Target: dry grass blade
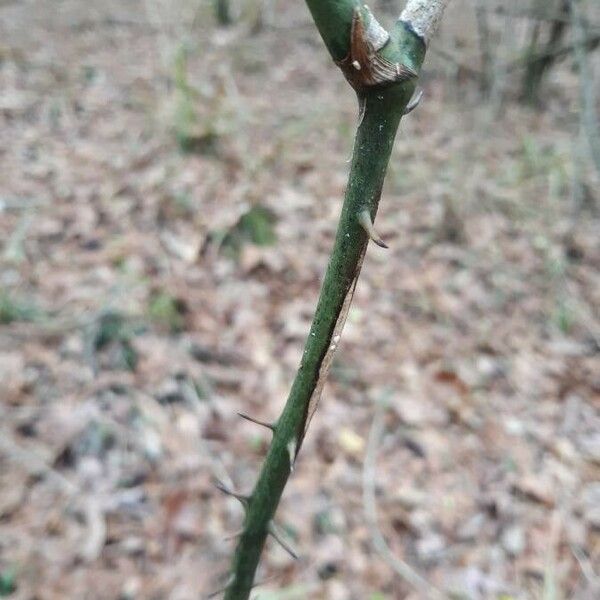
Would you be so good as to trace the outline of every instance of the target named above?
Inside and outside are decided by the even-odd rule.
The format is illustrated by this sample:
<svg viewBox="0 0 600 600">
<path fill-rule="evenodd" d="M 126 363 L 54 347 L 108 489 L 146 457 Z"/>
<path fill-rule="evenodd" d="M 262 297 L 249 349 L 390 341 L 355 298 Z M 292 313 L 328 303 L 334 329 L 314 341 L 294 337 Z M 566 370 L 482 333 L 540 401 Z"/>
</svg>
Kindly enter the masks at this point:
<svg viewBox="0 0 600 600">
<path fill-rule="evenodd" d="M 385 403 L 381 400 L 376 406 L 372 424 L 369 435 L 363 470 L 363 507 L 367 523 L 369 527 L 373 546 L 382 558 L 395 573 L 419 592 L 421 598 L 432 600 L 441 600 L 447 598 L 444 594 L 432 585 L 413 568 L 394 554 L 387 543 L 379 527 L 375 491 L 377 451 L 384 432 Z"/>
</svg>

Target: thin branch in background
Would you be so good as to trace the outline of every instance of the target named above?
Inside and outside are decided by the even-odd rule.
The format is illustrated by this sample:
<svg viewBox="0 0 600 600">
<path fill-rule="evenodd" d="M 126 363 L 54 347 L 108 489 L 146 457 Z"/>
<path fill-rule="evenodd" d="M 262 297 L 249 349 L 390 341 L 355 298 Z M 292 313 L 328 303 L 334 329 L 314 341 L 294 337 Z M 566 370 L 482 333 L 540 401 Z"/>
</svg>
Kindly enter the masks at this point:
<svg viewBox="0 0 600 600">
<path fill-rule="evenodd" d="M 377 506 L 375 489 L 376 485 L 376 463 L 379 444 L 384 433 L 384 421 L 386 406 L 385 401 L 379 401 L 376 406 L 372 424 L 369 435 L 363 470 L 363 509 L 374 547 L 389 567 L 403 580 L 413 587 L 420 594 L 420 598 L 435 600 L 446 598 L 444 594 L 432 585 L 409 565 L 394 554 L 385 539 L 378 524 Z"/>
<path fill-rule="evenodd" d="M 502 28 L 501 28 L 498 42 L 495 46 L 495 51 L 493 54 L 493 71 L 492 86 L 489 95 L 488 103 L 492 120 L 496 119 L 501 113 L 505 92 L 507 87 L 506 83 L 508 72 L 508 64 L 503 55 L 501 55 L 501 49 L 507 48 L 507 40 L 510 40 L 514 34 L 514 23 L 510 17 L 504 17 Z"/>
<path fill-rule="evenodd" d="M 560 46 L 567 29 L 567 23 L 562 19 L 551 22 L 548 39 L 542 47 L 538 44 L 541 28 L 541 22 L 537 21 L 534 25 L 532 40 L 527 53 L 522 84 L 522 99 L 531 104 L 538 104 L 540 91 L 545 75 L 559 57 L 554 51 Z M 568 15 L 568 0 L 560 0 L 560 14 Z"/>
<path fill-rule="evenodd" d="M 507 70 L 512 72 L 524 67 L 530 60 L 545 59 L 551 59 L 551 62 L 556 62 L 565 58 L 575 52 L 575 44 L 571 43 L 563 46 L 549 47 L 539 51 L 533 59 L 529 54 L 511 61 L 507 66 Z M 600 46 L 600 34 L 586 36 L 581 44 L 587 52 L 594 50 Z"/>
<path fill-rule="evenodd" d="M 438 56 L 450 64 L 454 66 L 470 78 L 476 81 L 480 81 L 483 76 L 482 72 L 478 69 L 461 61 L 453 52 L 445 48 L 437 47 L 438 46 L 431 48 L 430 52 L 433 54 Z"/>
<path fill-rule="evenodd" d="M 561 12 L 557 12 L 554 10 L 550 12 L 544 13 L 534 9 L 514 11 L 515 10 L 508 10 L 505 6 L 487 7 L 484 2 L 481 10 L 500 16 L 505 16 L 514 19 L 523 19 L 539 21 L 546 21 L 553 22 L 558 21 L 571 22 L 568 16 Z"/>
<path fill-rule="evenodd" d="M 578 134 L 573 138 L 572 145 L 572 156 L 573 163 L 571 189 L 571 197 L 575 223 L 577 223 L 580 215 L 586 204 L 586 196 L 585 185 L 583 181 L 583 167 L 585 160 L 583 149 L 587 144 L 585 134 L 582 122 L 583 120 L 581 114 L 580 115 L 578 126 Z"/>
<path fill-rule="evenodd" d="M 480 81 L 480 89 L 483 94 L 487 96 L 490 92 L 492 87 L 494 74 L 494 63 L 493 54 L 491 46 L 491 34 L 489 26 L 487 12 L 483 10 L 481 0 L 479 0 L 475 8 L 475 13 L 478 29 L 478 39 L 481 59 L 482 73 Z"/>
<path fill-rule="evenodd" d="M 574 47 L 580 82 L 580 109 L 581 127 L 587 138 L 591 158 L 599 176 L 600 174 L 600 131 L 596 111 L 597 101 L 594 83 L 594 76 L 589 64 L 586 50 L 588 37 L 586 30 L 586 23 L 582 11 L 585 7 L 585 2 L 581 0 L 569 0 L 574 36 Z"/>
<path fill-rule="evenodd" d="M 217 22 L 220 26 L 227 26 L 233 24 L 233 18 L 232 14 L 229 0 L 214 0 L 214 9 Z"/>
</svg>

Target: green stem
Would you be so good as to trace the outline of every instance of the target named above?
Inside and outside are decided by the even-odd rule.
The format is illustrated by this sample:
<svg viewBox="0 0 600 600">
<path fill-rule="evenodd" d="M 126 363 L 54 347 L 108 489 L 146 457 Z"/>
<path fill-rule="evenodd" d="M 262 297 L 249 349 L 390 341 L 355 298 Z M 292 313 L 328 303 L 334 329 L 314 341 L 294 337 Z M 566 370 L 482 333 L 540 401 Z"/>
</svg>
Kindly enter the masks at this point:
<svg viewBox="0 0 600 600">
<path fill-rule="evenodd" d="M 350 32 L 353 15 L 353 8 L 361 3 L 350 0 L 306 0 L 309 10 L 325 44 L 333 59 L 338 61 L 344 58 L 348 52 Z"/>
<path fill-rule="evenodd" d="M 348 184 L 332 252 L 313 321 L 305 346 L 303 357 L 284 409 L 274 428 L 274 436 L 254 490 L 248 500 L 244 527 L 233 559 L 232 576 L 225 593 L 225 600 L 244 600 L 249 597 L 258 563 L 274 516 L 314 409 L 352 297 L 369 237 L 359 222 L 359 215 L 366 209 L 374 220 L 377 211 L 387 167 L 398 125 L 415 87 L 414 79 L 390 82 L 384 85 L 361 87 L 357 91 L 363 114 L 357 130 Z M 356 4 L 350 0 L 306 0 L 323 38 L 334 59 L 338 62 L 348 54 L 353 15 Z M 423 41 L 402 22 L 398 22 L 390 33 L 390 40 L 379 52 L 388 62 L 404 64 L 416 73 L 422 62 L 425 50 Z M 368 13 L 362 13 L 365 19 L 371 18 Z"/>
</svg>

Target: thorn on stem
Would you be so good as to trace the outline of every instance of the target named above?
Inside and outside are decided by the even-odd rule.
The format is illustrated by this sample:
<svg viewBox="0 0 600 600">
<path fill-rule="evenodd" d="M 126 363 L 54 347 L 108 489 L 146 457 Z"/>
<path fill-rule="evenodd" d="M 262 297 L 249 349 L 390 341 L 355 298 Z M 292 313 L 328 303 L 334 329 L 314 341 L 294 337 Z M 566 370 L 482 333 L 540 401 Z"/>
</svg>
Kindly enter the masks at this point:
<svg viewBox="0 0 600 600">
<path fill-rule="evenodd" d="M 226 541 L 228 541 L 239 538 L 245 529 L 241 529 L 237 531 L 224 537 L 225 542 Z"/>
<path fill-rule="evenodd" d="M 287 444 L 287 448 L 289 456 L 290 472 L 293 473 L 295 464 L 296 456 L 297 443 L 296 438 L 292 438 Z"/>
<path fill-rule="evenodd" d="M 228 488 L 221 482 L 217 481 L 215 485 L 221 492 L 238 500 L 242 505 L 245 511 L 247 509 L 250 501 L 250 496 L 241 495 L 234 492 Z"/>
<path fill-rule="evenodd" d="M 421 100 L 423 96 L 423 90 L 420 90 L 414 98 L 410 100 L 404 111 L 403 115 L 407 115 L 415 109 L 419 105 Z"/>
<path fill-rule="evenodd" d="M 275 431 L 275 426 L 276 425 L 259 420 L 258 420 L 250 416 L 243 413 L 238 412 L 237 415 L 246 420 L 256 424 L 264 427 L 267 428 L 273 432 Z"/>
<path fill-rule="evenodd" d="M 383 241 L 375 229 L 368 209 L 364 209 L 359 213 L 358 218 L 359 223 L 363 228 L 366 232 L 369 237 L 374 243 L 383 248 L 388 248 L 387 244 Z"/>
<path fill-rule="evenodd" d="M 294 560 L 298 560 L 299 556 L 287 542 L 283 538 L 280 532 L 273 521 L 270 521 L 268 527 L 268 531 L 271 536 L 278 542 L 285 551 L 289 553 Z"/>
</svg>

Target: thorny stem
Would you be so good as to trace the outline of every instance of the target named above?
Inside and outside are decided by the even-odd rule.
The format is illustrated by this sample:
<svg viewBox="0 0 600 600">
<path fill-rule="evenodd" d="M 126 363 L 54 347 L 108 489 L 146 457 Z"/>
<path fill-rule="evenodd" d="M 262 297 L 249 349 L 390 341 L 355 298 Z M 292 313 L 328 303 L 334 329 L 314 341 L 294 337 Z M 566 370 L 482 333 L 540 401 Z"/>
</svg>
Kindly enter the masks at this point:
<svg viewBox="0 0 600 600">
<path fill-rule="evenodd" d="M 423 18 L 416 23 L 417 34 L 412 24 L 402 19 L 411 5 L 422 6 L 426 0 L 409 0 L 407 8 L 388 35 L 374 19 L 368 9 L 354 0 L 307 0 L 307 4 L 329 52 L 357 93 L 361 114 L 355 140 L 348 184 L 333 248 L 302 359 L 282 414 L 273 428 L 274 435 L 255 487 L 248 500 L 243 531 L 234 555 L 230 581 L 225 591 L 225 600 L 245 600 L 249 597 L 261 554 L 282 494 L 316 405 L 348 311 L 370 235 L 374 235 L 373 227 L 365 227 L 364 211 L 374 220 L 377 211 L 385 175 L 397 128 L 415 89 L 416 76 L 425 55 L 425 41 L 431 36 L 431 29 L 424 28 Z M 430 0 L 441 11 L 448 0 Z M 434 11 L 432 28 L 439 18 Z"/>
</svg>

